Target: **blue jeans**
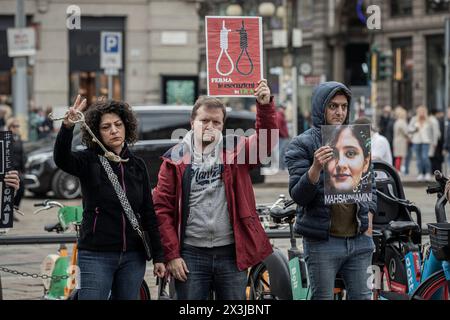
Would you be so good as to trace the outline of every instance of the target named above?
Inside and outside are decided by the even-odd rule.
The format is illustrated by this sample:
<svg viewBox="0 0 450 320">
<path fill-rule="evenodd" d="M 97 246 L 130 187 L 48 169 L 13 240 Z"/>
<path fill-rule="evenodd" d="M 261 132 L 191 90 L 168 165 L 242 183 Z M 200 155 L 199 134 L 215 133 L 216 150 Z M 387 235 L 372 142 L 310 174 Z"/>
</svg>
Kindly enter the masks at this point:
<svg viewBox="0 0 450 320">
<path fill-rule="evenodd" d="M 367 300 L 371 299 L 371 290 L 367 282 L 371 274 L 371 269 L 372 255 L 374 248 L 374 244 L 371 236 L 362 235 L 352 238 L 340 238 L 330 236 L 328 241 L 324 240 L 322 241 L 303 239 L 305 259 L 308 269 L 308 273 L 310 281 L 312 294 L 311 298 L 315 300 L 332 300 L 335 281 L 336 276 L 338 272 L 342 274 L 347 292 L 347 299 L 352 300 Z"/>
<path fill-rule="evenodd" d="M 84 250 L 79 250 L 78 255 L 78 265 L 80 269 L 80 281 L 79 300 L 106 300 L 110 297 L 113 300 L 135 300 L 138 298 L 139 290 L 145 274 L 146 262 L 143 252 L 138 251 L 120 252 L 99 252 Z"/>
<path fill-rule="evenodd" d="M 430 144 L 413 144 L 413 148 L 414 148 L 417 160 L 417 164 L 418 174 L 424 174 L 431 173 L 431 165 L 430 160 L 428 156 Z"/>
<path fill-rule="evenodd" d="M 412 156 L 413 151 L 412 148 L 413 148 L 412 144 L 408 144 L 407 152 L 406 156 L 404 160 L 405 174 L 408 175 L 409 173 L 410 163 Z"/>
<path fill-rule="evenodd" d="M 185 245 L 181 252 L 181 255 L 185 262 L 189 271 L 187 275 L 187 280 L 184 282 L 176 280 L 175 283 L 176 293 L 179 300 L 204 300 L 208 299 L 211 289 L 213 289 L 218 300 L 244 300 L 247 281 L 247 270 L 239 271 L 236 265 L 235 248 L 234 244 L 232 245 L 214 248 L 201 248 Z"/>
</svg>

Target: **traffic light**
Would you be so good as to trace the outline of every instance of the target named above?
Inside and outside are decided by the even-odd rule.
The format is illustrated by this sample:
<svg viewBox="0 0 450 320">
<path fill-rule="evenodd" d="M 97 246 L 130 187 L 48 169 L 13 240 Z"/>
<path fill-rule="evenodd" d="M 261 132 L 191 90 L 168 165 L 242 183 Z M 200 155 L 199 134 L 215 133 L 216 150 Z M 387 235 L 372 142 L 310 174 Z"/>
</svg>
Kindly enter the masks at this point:
<svg viewBox="0 0 450 320">
<path fill-rule="evenodd" d="M 368 73 L 370 81 L 380 81 L 389 79 L 392 77 L 393 69 L 393 64 L 392 53 L 388 52 L 384 52 L 379 49 L 374 45 L 371 50 L 368 52 L 367 57 Z"/>
<path fill-rule="evenodd" d="M 367 72 L 368 80 L 371 81 L 377 81 L 378 79 L 378 60 L 379 52 L 378 48 L 375 46 L 368 52 L 367 53 Z"/>
<path fill-rule="evenodd" d="M 380 52 L 378 56 L 378 80 L 386 80 L 391 78 L 392 76 L 393 67 L 392 58 L 392 53 L 388 52 Z"/>
</svg>

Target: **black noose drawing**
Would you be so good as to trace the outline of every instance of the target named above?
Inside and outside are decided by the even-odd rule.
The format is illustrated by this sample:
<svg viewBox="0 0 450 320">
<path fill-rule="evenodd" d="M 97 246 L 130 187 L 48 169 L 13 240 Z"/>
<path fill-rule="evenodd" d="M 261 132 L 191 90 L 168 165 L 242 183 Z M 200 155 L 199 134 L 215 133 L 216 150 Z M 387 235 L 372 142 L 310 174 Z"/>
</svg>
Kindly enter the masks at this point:
<svg viewBox="0 0 450 320">
<path fill-rule="evenodd" d="M 253 64 L 252 60 L 249 55 L 248 50 L 248 35 L 244 25 L 244 21 L 242 19 L 242 27 L 235 31 L 239 32 L 240 38 L 240 45 L 241 51 L 239 56 L 236 62 L 236 69 L 240 74 L 244 75 L 248 75 L 252 73 L 253 69 Z M 244 53 L 245 52 L 247 56 L 250 63 L 250 70 L 246 73 L 242 72 L 239 67 L 239 63 L 241 58 Z"/>
</svg>

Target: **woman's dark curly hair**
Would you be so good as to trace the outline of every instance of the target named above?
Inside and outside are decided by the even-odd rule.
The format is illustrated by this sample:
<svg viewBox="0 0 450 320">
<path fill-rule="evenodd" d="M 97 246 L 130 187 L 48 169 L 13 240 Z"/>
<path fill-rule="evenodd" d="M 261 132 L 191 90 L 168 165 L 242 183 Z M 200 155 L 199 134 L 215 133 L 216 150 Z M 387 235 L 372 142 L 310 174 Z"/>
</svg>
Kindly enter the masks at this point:
<svg viewBox="0 0 450 320">
<path fill-rule="evenodd" d="M 98 101 L 91 105 L 85 113 L 85 119 L 86 123 L 95 135 L 102 143 L 100 132 L 100 125 L 101 119 L 104 114 L 113 113 L 120 117 L 125 127 L 125 142 L 129 144 L 134 144 L 137 140 L 138 133 L 137 132 L 137 119 L 130 106 L 126 102 L 120 101 L 108 100 L 106 101 Z M 86 129 L 82 127 L 82 142 L 89 148 L 94 148 L 98 145 L 93 141 L 91 136 Z"/>
</svg>

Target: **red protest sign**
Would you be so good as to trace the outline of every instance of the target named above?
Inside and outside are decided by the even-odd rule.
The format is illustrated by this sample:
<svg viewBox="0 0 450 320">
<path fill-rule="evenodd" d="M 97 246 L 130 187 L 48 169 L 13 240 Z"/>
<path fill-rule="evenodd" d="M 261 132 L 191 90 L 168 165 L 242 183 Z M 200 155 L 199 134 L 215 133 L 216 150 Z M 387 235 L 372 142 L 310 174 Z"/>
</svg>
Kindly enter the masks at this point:
<svg viewBox="0 0 450 320">
<path fill-rule="evenodd" d="M 262 22 L 260 17 L 237 17 L 207 16 L 205 19 L 205 30 L 206 38 L 208 95 L 213 96 L 227 96 L 254 97 L 254 90 L 256 89 L 258 81 L 263 78 L 262 61 Z"/>
</svg>

